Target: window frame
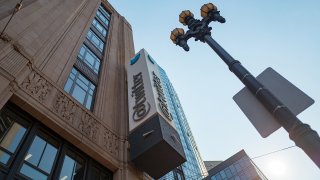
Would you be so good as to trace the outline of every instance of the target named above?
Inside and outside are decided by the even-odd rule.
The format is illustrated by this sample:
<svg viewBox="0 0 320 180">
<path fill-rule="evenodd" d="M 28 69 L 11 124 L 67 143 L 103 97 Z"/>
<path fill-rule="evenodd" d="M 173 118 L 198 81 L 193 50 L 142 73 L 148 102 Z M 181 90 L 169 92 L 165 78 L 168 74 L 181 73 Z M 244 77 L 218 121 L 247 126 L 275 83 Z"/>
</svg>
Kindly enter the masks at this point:
<svg viewBox="0 0 320 180">
<path fill-rule="evenodd" d="M 88 67 L 92 71 L 96 74 L 98 75 L 100 71 L 101 64 L 101 60 L 88 46 L 83 43 L 80 48 L 79 52 L 77 56 L 77 59 L 83 61 Z M 92 65 L 91 65 L 89 60 L 86 59 L 87 54 L 91 55 L 94 59 L 94 61 Z M 83 50 L 81 49 L 84 49 L 84 51 L 83 55 L 82 55 L 79 53 Z M 98 68 L 94 67 L 98 64 L 96 63 L 99 63 Z"/>
<path fill-rule="evenodd" d="M 108 34 L 108 28 L 106 28 L 104 24 L 100 22 L 101 20 L 99 18 L 95 17 L 92 22 L 91 25 L 91 27 L 95 28 L 104 38 L 106 38 Z M 100 29 L 96 26 L 99 25 L 104 29 L 100 30 L 98 30 Z"/>
<path fill-rule="evenodd" d="M 86 177 L 89 172 L 89 166 L 88 161 L 91 159 L 85 156 L 84 153 L 81 153 L 80 150 L 76 149 L 73 145 L 68 143 L 64 143 L 62 147 L 60 152 L 59 157 L 57 164 L 57 166 L 55 170 L 55 173 L 53 177 L 55 179 L 59 179 L 59 177 L 61 173 L 63 167 L 64 159 L 64 158 L 67 154 L 67 153 L 71 151 L 73 153 L 80 157 L 84 160 L 84 179 L 86 179 Z"/>
<path fill-rule="evenodd" d="M 88 78 L 79 70 L 75 67 L 73 67 L 69 75 L 64 87 L 65 92 L 66 92 L 72 96 L 75 100 L 81 104 L 87 109 L 92 110 L 94 105 L 95 100 L 95 96 L 97 88 L 97 86 Z M 76 86 L 81 87 L 79 88 L 85 91 L 85 96 L 83 102 L 80 102 L 73 94 Z M 85 90 L 77 83 L 77 80 L 82 81 L 82 83 L 86 85 L 80 78 L 77 77 L 81 76 L 86 79 L 89 83 L 90 84 L 86 87 L 89 89 Z M 91 96 L 91 102 L 90 107 L 87 107 L 88 99 L 88 98 L 90 95 L 90 90 L 92 90 L 93 92 Z M 70 80 L 72 84 L 71 85 L 68 91 L 66 88 L 67 85 L 69 81 Z M 74 79 L 70 78 L 70 76 L 71 74 L 75 76 Z M 72 74 L 73 69 L 74 70 L 76 71 L 76 74 Z M 91 88 L 91 87 L 93 85 L 94 87 L 93 91 Z"/>
<path fill-rule="evenodd" d="M 102 6 L 100 6 L 96 13 L 96 18 L 97 16 L 100 21 L 100 23 L 101 21 L 106 28 L 107 26 L 107 30 L 108 30 L 109 22 L 110 24 L 110 19 L 106 17 L 100 8 Z"/>
<path fill-rule="evenodd" d="M 99 10 L 103 13 L 101 14 L 104 14 L 105 17 L 110 20 L 112 15 L 104 6 L 105 5 L 101 4 L 98 9 Z"/>
<path fill-rule="evenodd" d="M 113 172 L 100 164 L 83 152 L 63 138 L 58 134 L 44 125 L 40 122 L 35 119 L 29 114 L 25 112 L 16 105 L 10 102 L 9 101 L 0 111 L 3 112 L 10 112 L 10 116 L 12 115 L 18 118 L 14 118 L 14 122 L 25 121 L 29 124 L 25 138 L 21 142 L 21 146 L 18 146 L 16 155 L 10 167 L 0 164 L 0 178 L 13 179 L 31 179 L 21 173 L 20 174 L 21 167 L 26 163 L 24 159 L 29 150 L 32 145 L 33 140 L 38 136 L 43 138 L 43 134 L 48 137 L 44 139 L 52 139 L 59 143 L 55 159 L 54 159 L 48 179 L 58 179 L 62 168 L 64 155 L 69 151 L 76 154 L 84 160 L 84 168 L 83 179 L 89 179 L 86 177 L 90 177 L 90 168 L 94 165 L 100 167 L 103 171 L 103 172 L 109 176 L 111 180 L 113 179 Z"/>
<path fill-rule="evenodd" d="M 106 44 L 106 42 L 97 35 L 95 31 L 94 31 L 90 28 L 86 35 L 86 39 L 101 53 L 102 53 L 104 52 L 104 48 Z M 99 41 L 100 42 L 99 45 L 98 45 L 95 43 L 94 42 L 92 39 L 92 37 L 96 37 Z M 87 34 L 91 33 L 92 34 L 91 37 L 87 37 L 90 36 Z M 98 46 L 101 45 L 102 43 L 102 47 L 101 48 L 99 47 Z"/>
<path fill-rule="evenodd" d="M 30 162 L 27 162 L 24 157 L 21 162 L 19 167 L 16 172 L 17 176 L 27 178 L 25 179 L 30 179 L 29 177 L 21 172 L 21 170 L 24 164 L 43 174 L 47 175 L 48 179 L 50 179 L 52 178 L 58 157 L 59 150 L 61 146 L 61 139 L 56 137 L 51 133 L 46 131 L 41 125 L 37 125 L 38 128 L 34 134 L 32 134 L 32 137 L 30 137 L 32 140 L 30 144 L 28 144 L 28 147 L 26 151 L 25 152 L 23 157 L 27 156 L 26 155 L 29 151 L 33 144 L 33 140 L 34 141 L 36 137 L 38 137 L 45 141 L 47 147 L 47 143 L 48 145 L 51 138 L 52 139 L 58 143 L 58 147 L 56 147 L 57 151 L 54 159 L 52 163 L 51 169 L 49 173 L 37 166 L 36 166 Z M 45 151 L 45 148 L 44 150 L 38 163 L 39 165 Z M 50 138 L 48 142 L 48 138 L 44 138 L 44 136 L 46 136 Z"/>
<path fill-rule="evenodd" d="M 9 168 L 18 155 L 20 149 L 24 146 L 24 142 L 26 139 L 30 131 L 30 127 L 32 124 L 29 118 L 29 117 L 22 118 L 19 116 L 21 116 L 20 112 L 15 112 L 12 108 L 12 106 L 4 106 L 0 111 L 2 115 L 2 113 L 12 118 L 13 119 L 13 123 L 16 122 L 26 129 L 26 131 L 21 139 L 14 152 L 15 153 L 12 153 L 10 158 L 7 163 L 7 164 L 0 163 L 0 167 L 2 166 L 6 168 Z M 7 153 L 11 153 L 11 152 L 1 147 L 0 149 Z M 0 168 L 3 169 L 4 171 L 4 168 Z"/>
</svg>

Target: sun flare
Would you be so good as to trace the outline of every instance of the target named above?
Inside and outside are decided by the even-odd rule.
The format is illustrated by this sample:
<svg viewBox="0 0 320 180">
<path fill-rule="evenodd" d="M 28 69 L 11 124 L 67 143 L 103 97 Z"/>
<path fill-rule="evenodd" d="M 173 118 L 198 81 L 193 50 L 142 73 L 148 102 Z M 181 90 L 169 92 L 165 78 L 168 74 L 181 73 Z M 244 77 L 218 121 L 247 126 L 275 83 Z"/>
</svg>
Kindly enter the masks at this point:
<svg viewBox="0 0 320 180">
<path fill-rule="evenodd" d="M 270 161 L 268 165 L 268 167 L 270 171 L 271 172 L 275 175 L 276 175 L 280 176 L 285 175 L 286 171 L 286 168 L 284 162 L 279 159 L 274 159 Z"/>
</svg>

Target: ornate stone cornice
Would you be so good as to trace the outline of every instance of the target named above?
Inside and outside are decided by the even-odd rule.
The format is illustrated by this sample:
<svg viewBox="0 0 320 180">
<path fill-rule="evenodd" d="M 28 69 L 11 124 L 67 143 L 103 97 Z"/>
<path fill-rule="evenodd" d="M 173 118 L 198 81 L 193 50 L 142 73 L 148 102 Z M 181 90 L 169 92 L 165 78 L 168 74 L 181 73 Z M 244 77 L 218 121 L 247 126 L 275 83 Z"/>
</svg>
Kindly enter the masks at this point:
<svg viewBox="0 0 320 180">
<path fill-rule="evenodd" d="M 31 71 L 31 72 L 23 82 L 21 85 L 22 88 L 32 96 L 40 102 L 43 103 L 46 98 L 52 89 L 53 87 L 48 81 L 43 78 L 37 73 L 35 71 Z"/>
<path fill-rule="evenodd" d="M 119 136 L 115 133 L 108 127 L 99 119 L 77 102 L 71 97 L 61 89 L 57 87 L 52 83 L 48 80 L 37 70 L 31 67 L 31 72 L 23 82 L 18 87 L 31 96 L 39 102 L 50 109 L 53 113 L 67 124 L 70 126 L 67 128 L 72 128 L 82 134 L 86 138 L 97 145 L 106 152 L 112 156 L 118 159 L 119 157 L 119 146 L 120 140 Z M 49 100 L 51 96 L 55 97 L 51 100 Z M 52 104 L 49 107 L 48 104 Z"/>
</svg>

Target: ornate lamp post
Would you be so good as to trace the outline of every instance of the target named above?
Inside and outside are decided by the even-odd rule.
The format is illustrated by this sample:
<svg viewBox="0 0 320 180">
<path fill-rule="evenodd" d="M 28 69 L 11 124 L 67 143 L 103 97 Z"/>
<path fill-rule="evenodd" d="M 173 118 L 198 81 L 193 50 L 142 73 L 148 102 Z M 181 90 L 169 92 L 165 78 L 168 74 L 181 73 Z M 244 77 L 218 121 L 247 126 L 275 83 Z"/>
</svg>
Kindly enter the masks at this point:
<svg viewBox="0 0 320 180">
<path fill-rule="evenodd" d="M 172 31 L 170 38 L 173 42 L 175 44 L 182 47 L 186 51 L 190 51 L 187 42 L 190 38 L 194 37 L 196 41 L 199 40 L 202 42 L 207 43 L 228 66 L 230 71 L 234 73 L 274 117 L 289 134 L 290 139 L 294 141 L 297 146 L 304 150 L 304 151 L 320 169 L 320 138 L 316 131 L 312 130 L 308 124 L 304 124 L 278 99 L 265 87 L 247 70 L 242 66 L 240 62 L 236 60 L 217 43 L 211 36 L 211 27 L 208 26 L 211 22 L 216 21 L 222 23 L 226 20 L 220 15 L 220 11 L 218 11 L 216 6 L 211 3 L 201 6 L 201 12 L 202 20 L 195 19 L 193 14 L 188 10 L 184 11 L 183 10 L 179 16 L 179 20 L 182 24 L 187 26 L 189 30 L 185 33 L 182 28 L 177 28 Z"/>
</svg>

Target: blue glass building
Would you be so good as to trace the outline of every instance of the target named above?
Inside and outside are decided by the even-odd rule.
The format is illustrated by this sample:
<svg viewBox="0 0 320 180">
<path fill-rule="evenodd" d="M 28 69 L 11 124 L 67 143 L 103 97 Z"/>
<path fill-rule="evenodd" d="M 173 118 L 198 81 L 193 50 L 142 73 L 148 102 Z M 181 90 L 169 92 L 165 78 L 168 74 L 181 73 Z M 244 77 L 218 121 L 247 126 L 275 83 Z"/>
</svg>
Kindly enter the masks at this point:
<svg viewBox="0 0 320 180">
<path fill-rule="evenodd" d="M 242 150 L 237 153 L 226 160 L 220 163 L 208 171 L 209 175 L 203 180 L 267 180 L 266 176 L 262 173 L 262 172 L 255 164 L 250 157 L 246 154 L 244 150 Z"/>
<path fill-rule="evenodd" d="M 166 99 L 171 112 L 172 117 L 181 140 L 186 157 L 187 161 L 180 166 L 176 168 L 161 178 L 161 180 L 193 180 L 203 179 L 207 175 L 207 171 L 205 167 L 204 163 L 197 148 L 195 141 L 192 134 L 186 118 L 176 92 L 175 91 L 165 71 L 158 65 L 157 66 L 160 73 L 160 77 L 163 84 L 164 92 L 166 95 Z"/>
</svg>

